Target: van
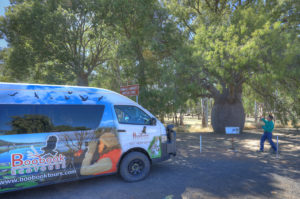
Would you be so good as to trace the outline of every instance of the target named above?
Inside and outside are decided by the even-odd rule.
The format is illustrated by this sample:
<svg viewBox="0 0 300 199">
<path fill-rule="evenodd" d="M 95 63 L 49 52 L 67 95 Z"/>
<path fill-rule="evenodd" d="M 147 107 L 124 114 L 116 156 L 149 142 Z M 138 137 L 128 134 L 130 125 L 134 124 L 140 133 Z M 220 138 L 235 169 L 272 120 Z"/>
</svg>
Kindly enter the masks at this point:
<svg viewBox="0 0 300 199">
<path fill-rule="evenodd" d="M 155 116 L 138 104 L 126 97 L 115 92 L 104 89 L 85 87 L 49 85 L 7 83 L 0 83 L 0 193 L 34 187 L 110 174 L 119 173 L 124 180 L 130 182 L 142 180 L 149 174 L 151 164 L 157 162 L 169 159 L 172 155 L 176 156 L 176 133 L 172 130 L 172 126 L 165 127 Z"/>
</svg>

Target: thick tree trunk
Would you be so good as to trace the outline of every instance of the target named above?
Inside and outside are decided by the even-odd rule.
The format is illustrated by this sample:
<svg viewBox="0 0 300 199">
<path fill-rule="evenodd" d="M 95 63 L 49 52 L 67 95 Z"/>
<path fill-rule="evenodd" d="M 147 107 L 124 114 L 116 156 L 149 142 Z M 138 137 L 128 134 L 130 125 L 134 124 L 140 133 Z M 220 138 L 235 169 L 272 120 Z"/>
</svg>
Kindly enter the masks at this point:
<svg viewBox="0 0 300 199">
<path fill-rule="evenodd" d="M 245 115 L 243 105 L 241 101 L 241 93 L 240 93 L 233 98 L 231 96 L 230 98 L 228 93 L 220 95 L 217 99 L 216 97 L 215 100 L 212 110 L 211 116 L 212 122 L 212 126 L 213 128 L 215 133 L 219 133 L 224 134 L 225 132 L 225 127 L 239 127 L 241 132 L 243 131 L 245 120 Z"/>
</svg>

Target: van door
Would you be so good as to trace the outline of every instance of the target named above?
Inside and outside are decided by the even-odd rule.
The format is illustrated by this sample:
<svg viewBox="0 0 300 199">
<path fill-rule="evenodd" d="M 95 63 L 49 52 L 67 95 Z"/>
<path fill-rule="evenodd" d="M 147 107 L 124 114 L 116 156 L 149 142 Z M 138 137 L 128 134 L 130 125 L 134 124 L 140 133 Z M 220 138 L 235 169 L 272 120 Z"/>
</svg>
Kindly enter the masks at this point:
<svg viewBox="0 0 300 199">
<path fill-rule="evenodd" d="M 114 108 L 118 123 L 117 125 L 117 129 L 121 145 L 124 152 L 130 149 L 135 148 L 142 148 L 146 150 L 151 158 L 161 158 L 161 137 L 160 126 L 154 122 L 153 123 L 153 118 L 143 111 L 143 110 L 136 106 L 126 105 L 115 105 Z"/>
</svg>

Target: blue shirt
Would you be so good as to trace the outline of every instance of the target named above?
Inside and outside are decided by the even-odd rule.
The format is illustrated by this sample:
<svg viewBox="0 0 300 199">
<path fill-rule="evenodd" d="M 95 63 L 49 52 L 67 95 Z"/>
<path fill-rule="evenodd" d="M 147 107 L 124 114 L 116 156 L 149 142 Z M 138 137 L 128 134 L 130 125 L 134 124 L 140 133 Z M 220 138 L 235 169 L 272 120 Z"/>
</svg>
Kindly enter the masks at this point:
<svg viewBox="0 0 300 199">
<path fill-rule="evenodd" d="M 272 132 L 274 128 L 274 124 L 272 120 L 271 121 L 265 120 L 264 118 L 260 119 L 265 123 L 265 125 L 261 127 L 263 128 L 265 132 Z"/>
</svg>

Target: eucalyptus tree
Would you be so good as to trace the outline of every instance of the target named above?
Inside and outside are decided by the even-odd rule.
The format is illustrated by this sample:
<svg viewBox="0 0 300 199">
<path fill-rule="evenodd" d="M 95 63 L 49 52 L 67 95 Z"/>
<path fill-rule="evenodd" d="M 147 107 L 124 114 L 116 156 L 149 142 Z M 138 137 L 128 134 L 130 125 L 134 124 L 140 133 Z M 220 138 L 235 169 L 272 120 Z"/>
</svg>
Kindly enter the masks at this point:
<svg viewBox="0 0 300 199">
<path fill-rule="evenodd" d="M 12 5 L 7 8 L 5 16 L 1 18 L 1 32 L 4 33 L 12 50 L 8 62 L 10 67 L 21 81 L 32 73 L 34 73 L 35 78 L 47 76 L 52 74 L 59 70 L 63 77 L 69 77 L 69 81 L 75 79 L 77 85 L 88 85 L 89 77 L 96 68 L 101 66 L 108 58 L 108 53 L 110 49 L 110 45 L 111 35 L 109 29 L 104 22 L 104 16 L 95 15 L 96 2 L 92 0 L 25 0 L 19 0 L 17 1 L 12 1 Z"/>
<path fill-rule="evenodd" d="M 126 74 L 126 79 L 134 81 L 140 85 L 140 90 L 139 103 L 148 108 L 154 113 L 163 117 L 166 112 L 170 111 L 170 105 L 174 95 L 168 92 L 174 90 L 168 86 L 173 85 L 174 79 L 169 80 L 166 74 L 170 74 L 174 77 L 174 65 L 170 65 L 172 62 L 172 56 L 180 43 L 181 37 L 175 23 L 169 18 L 169 14 L 166 9 L 162 7 L 159 1 L 155 0 L 143 0 L 137 1 L 116 0 L 112 1 L 107 1 L 105 6 L 108 11 L 106 24 L 110 25 L 119 34 L 118 41 L 118 48 L 116 57 L 119 61 L 122 68 L 123 74 Z"/>
</svg>

